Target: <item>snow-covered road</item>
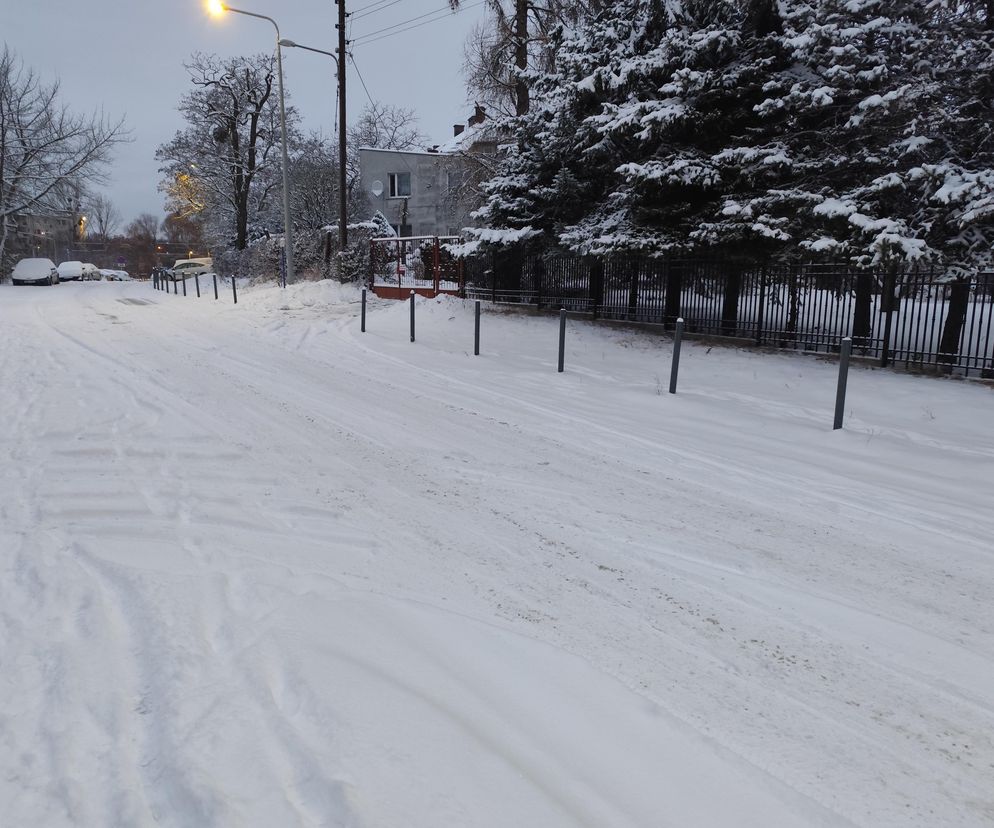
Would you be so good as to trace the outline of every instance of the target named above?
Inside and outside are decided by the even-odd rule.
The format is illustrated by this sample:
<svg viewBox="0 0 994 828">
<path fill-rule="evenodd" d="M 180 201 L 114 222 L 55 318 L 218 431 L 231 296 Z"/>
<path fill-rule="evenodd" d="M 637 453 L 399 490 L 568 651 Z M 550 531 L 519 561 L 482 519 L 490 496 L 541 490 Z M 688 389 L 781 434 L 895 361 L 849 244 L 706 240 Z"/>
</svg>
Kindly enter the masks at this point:
<svg viewBox="0 0 994 828">
<path fill-rule="evenodd" d="M 555 373 L 557 319 L 485 313 L 482 356 L 472 357 L 472 308 L 456 300 L 422 303 L 416 344 L 408 342 L 406 304 L 373 303 L 366 334 L 359 333 L 357 293 L 329 283 L 240 291 L 239 304 L 157 293 L 146 283 L 93 283 L 0 290 L 0 826 L 466 826 L 991 826 L 994 812 L 994 392 L 987 387 L 858 369 L 851 375 L 846 430 L 830 431 L 836 366 L 809 358 L 685 345 L 679 396 L 666 395 L 669 346 L 652 335 L 570 323 L 566 374 Z"/>
</svg>

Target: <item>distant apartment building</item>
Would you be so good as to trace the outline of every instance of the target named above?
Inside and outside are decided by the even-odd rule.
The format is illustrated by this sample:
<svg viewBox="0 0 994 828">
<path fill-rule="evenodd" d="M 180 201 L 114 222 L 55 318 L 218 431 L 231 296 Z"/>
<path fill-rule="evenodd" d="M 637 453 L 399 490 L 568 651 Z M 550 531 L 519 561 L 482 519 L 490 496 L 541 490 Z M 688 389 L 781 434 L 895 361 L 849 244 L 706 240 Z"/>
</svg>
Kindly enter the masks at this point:
<svg viewBox="0 0 994 828">
<path fill-rule="evenodd" d="M 68 212 L 62 212 L 40 213 L 19 213 L 7 219 L 7 240 L 5 248 L 5 257 L 10 261 L 28 257 L 45 257 L 57 262 L 65 259 L 68 249 L 74 244 L 75 228 L 73 215 Z"/>
<path fill-rule="evenodd" d="M 479 205 L 479 196 L 476 186 L 496 151 L 496 142 L 483 110 L 479 106 L 466 127 L 458 123 L 453 129 L 454 137 L 444 144 L 420 151 L 360 147 L 360 186 L 372 209 L 382 213 L 400 236 L 458 236 L 470 221 L 469 213 Z"/>
</svg>

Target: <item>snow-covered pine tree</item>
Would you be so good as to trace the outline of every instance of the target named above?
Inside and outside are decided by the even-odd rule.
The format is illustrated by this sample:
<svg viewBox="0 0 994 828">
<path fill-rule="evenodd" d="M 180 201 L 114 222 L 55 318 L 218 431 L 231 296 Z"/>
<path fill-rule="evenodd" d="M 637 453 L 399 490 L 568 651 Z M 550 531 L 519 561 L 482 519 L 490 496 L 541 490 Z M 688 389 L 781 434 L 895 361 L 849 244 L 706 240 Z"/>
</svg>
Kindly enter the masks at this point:
<svg viewBox="0 0 994 828">
<path fill-rule="evenodd" d="M 489 201 L 479 215 L 491 228 L 478 237 L 502 242 L 540 234 L 577 252 L 608 253 L 620 251 L 720 253 L 755 259 L 777 253 L 842 256 L 863 265 L 943 257 L 968 267 L 988 255 L 992 185 L 990 169 L 991 35 L 985 9 L 904 0 L 751 0 L 746 4 L 718 0 L 620 0 L 573 33 L 558 33 L 555 73 L 534 78 L 531 112 L 514 122 L 514 142 L 489 189 Z"/>
</svg>

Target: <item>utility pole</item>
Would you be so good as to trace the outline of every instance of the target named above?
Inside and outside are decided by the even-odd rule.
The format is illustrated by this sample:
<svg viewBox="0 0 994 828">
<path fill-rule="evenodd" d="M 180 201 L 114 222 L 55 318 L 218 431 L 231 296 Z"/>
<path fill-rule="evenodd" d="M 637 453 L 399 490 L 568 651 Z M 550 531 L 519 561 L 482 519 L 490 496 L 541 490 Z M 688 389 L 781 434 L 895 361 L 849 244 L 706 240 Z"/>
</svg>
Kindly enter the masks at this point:
<svg viewBox="0 0 994 828">
<path fill-rule="evenodd" d="M 346 63 L 347 59 L 346 48 L 346 24 L 347 16 L 345 4 L 346 0 L 335 0 L 338 7 L 338 46 L 337 50 L 338 60 L 339 134 L 340 169 L 339 174 L 339 198 L 340 202 L 339 225 L 340 252 L 344 253 L 347 243 L 347 203 L 346 180 Z"/>
</svg>

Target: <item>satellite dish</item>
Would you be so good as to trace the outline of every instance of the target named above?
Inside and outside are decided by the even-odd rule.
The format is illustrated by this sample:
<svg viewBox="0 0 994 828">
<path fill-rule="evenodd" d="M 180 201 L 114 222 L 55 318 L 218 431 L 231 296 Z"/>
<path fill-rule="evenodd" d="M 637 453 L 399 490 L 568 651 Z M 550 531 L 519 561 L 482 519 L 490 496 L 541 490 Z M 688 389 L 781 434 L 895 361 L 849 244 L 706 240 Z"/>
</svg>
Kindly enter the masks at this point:
<svg viewBox="0 0 994 828">
<path fill-rule="evenodd" d="M 383 183 L 379 180 L 374 180 L 371 185 L 371 190 L 374 196 L 379 197 L 384 192 L 384 188 Z"/>
</svg>

